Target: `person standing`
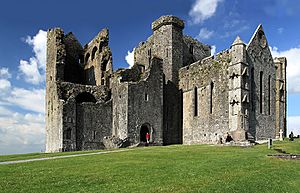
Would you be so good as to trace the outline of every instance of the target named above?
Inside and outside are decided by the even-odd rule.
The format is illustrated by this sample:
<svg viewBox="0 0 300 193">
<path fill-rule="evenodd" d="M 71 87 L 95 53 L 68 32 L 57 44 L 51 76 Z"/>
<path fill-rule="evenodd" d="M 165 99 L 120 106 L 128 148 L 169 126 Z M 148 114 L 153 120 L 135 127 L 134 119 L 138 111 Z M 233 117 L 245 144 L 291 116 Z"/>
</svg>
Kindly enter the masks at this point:
<svg viewBox="0 0 300 193">
<path fill-rule="evenodd" d="M 146 135 L 146 139 L 147 143 L 149 143 L 150 135 L 147 131 Z"/>
</svg>

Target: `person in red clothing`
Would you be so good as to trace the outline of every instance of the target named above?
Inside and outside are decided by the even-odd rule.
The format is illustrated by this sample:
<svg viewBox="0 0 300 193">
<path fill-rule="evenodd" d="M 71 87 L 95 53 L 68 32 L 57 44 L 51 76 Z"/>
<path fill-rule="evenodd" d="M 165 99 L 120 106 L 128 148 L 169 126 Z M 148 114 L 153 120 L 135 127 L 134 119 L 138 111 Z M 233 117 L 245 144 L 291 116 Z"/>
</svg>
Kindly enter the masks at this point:
<svg viewBox="0 0 300 193">
<path fill-rule="evenodd" d="M 147 131 L 146 135 L 146 139 L 147 143 L 149 143 L 150 135 Z"/>
</svg>

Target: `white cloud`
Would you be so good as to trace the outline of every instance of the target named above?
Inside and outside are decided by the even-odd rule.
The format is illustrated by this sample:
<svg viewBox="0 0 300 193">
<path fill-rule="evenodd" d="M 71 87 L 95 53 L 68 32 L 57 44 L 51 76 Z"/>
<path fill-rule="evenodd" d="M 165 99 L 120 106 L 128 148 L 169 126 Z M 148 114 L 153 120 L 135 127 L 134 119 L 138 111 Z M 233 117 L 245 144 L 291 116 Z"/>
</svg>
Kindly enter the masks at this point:
<svg viewBox="0 0 300 193">
<path fill-rule="evenodd" d="M 11 78 L 11 75 L 8 69 L 9 68 L 1 67 L 0 68 L 0 78 L 3 79 L 7 79 Z"/>
<path fill-rule="evenodd" d="M 44 149 L 45 123 L 44 119 L 45 105 L 45 89 L 31 88 L 25 88 L 15 87 L 9 80 L 11 76 L 8 68 L 0 67 L 0 154 L 35 152 L 38 152 Z M 46 38 L 47 32 L 40 30 L 35 36 L 26 38 L 25 42 L 32 47 L 34 56 L 30 57 L 28 61 L 24 60 L 20 60 L 19 71 L 21 72 L 20 76 L 27 82 L 40 86 L 38 84 L 43 82 L 45 77 L 46 53 Z"/>
<path fill-rule="evenodd" d="M 286 57 L 287 59 L 287 72 L 288 92 L 291 93 L 300 93 L 300 48 L 292 48 L 288 50 L 283 51 L 279 51 L 278 48 L 274 47 L 270 47 L 271 52 L 273 57 Z"/>
<path fill-rule="evenodd" d="M 45 69 L 46 65 L 46 50 L 47 36 L 47 32 L 42 30 L 38 30 L 40 31 L 33 37 L 27 36 L 27 37 L 25 41 L 31 46 L 32 46 L 33 50 L 35 54 L 35 58 L 36 58 L 39 65 L 39 68 L 41 68 Z"/>
<path fill-rule="evenodd" d="M 213 45 L 211 47 L 211 55 L 215 55 L 216 51 L 216 47 L 217 46 Z"/>
<path fill-rule="evenodd" d="M 189 12 L 190 17 L 191 17 L 193 25 L 194 24 L 198 24 L 211 17 L 214 15 L 217 9 L 218 3 L 222 2 L 224 0 L 196 0 L 193 5 L 190 11 Z"/>
<path fill-rule="evenodd" d="M 5 79 L 0 79 L 0 95 L 2 95 L 4 91 L 5 94 L 11 87 L 11 85 L 10 81 L 9 81 Z"/>
<path fill-rule="evenodd" d="M 45 111 L 45 90 L 43 89 L 32 89 L 30 90 L 22 88 L 13 88 L 12 92 L 11 90 L 10 97 L 6 100 L 9 102 L 14 105 L 18 106 L 26 110 L 27 110 L 39 113 L 44 113 Z"/>
<path fill-rule="evenodd" d="M 23 114 L 12 112 L 6 109 L 0 108 L 0 114 L 3 114 L 3 111 L 7 113 L 6 116 L 0 116 L 0 132 L 1 136 L 0 145 L 0 154 L 14 153 L 37 152 L 44 148 L 45 125 L 44 116 L 43 114 Z"/>
<path fill-rule="evenodd" d="M 199 33 L 196 38 L 200 41 L 201 40 L 203 40 L 208 39 L 212 37 L 214 33 L 214 31 L 211 31 L 206 28 L 201 28 L 200 32 Z"/>
<path fill-rule="evenodd" d="M 25 41 L 26 43 L 32 47 L 34 53 L 34 57 L 30 57 L 29 61 L 24 60 L 20 60 L 19 70 L 21 73 L 22 77 L 24 77 L 24 80 L 29 83 L 36 84 L 36 85 L 44 81 L 45 79 L 46 58 L 46 50 L 47 36 L 47 32 L 42 30 L 39 30 L 39 31 L 36 35 L 32 37 L 28 36 Z"/>
<path fill-rule="evenodd" d="M 30 58 L 29 62 L 24 60 L 20 60 L 19 70 L 22 72 L 25 77 L 25 81 L 29 83 L 36 84 L 36 85 L 42 82 L 44 77 L 40 74 L 40 72 L 38 68 L 38 64 L 36 58 Z"/>
<path fill-rule="evenodd" d="M 296 135 L 300 135 L 300 116 L 288 116 L 287 120 L 288 128 L 288 135 L 291 131 Z"/>
<path fill-rule="evenodd" d="M 0 154 L 23 153 L 34 152 L 38 152 L 44 149 L 45 128 L 44 113 L 44 95 L 45 91 L 42 89 L 39 90 L 37 89 L 28 90 L 23 88 L 18 88 L 12 87 L 8 92 L 3 95 L 0 95 Z M 23 109 L 22 113 L 16 112 L 15 107 Z M 28 111 L 32 113 L 28 113 Z"/>
<path fill-rule="evenodd" d="M 125 57 L 126 62 L 129 64 L 129 68 L 131 68 L 134 64 L 134 52 L 135 48 L 131 51 L 132 52 L 128 51 L 126 56 Z"/>
<path fill-rule="evenodd" d="M 0 117 L 7 117 L 7 116 L 12 114 L 12 111 L 11 111 L 5 107 L 1 106 L 0 107 Z"/>
</svg>

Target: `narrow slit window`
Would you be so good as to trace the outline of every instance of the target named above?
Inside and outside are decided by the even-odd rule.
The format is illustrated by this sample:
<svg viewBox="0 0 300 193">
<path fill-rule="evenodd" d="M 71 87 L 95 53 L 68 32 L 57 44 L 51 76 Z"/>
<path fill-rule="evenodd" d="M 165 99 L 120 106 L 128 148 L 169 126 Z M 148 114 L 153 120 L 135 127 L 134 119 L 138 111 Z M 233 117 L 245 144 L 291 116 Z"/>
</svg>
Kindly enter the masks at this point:
<svg viewBox="0 0 300 193">
<path fill-rule="evenodd" d="M 198 116 L 198 98 L 197 87 L 195 87 L 194 90 L 194 116 Z"/>
<path fill-rule="evenodd" d="M 149 66 L 151 63 L 151 56 L 152 58 L 151 47 L 148 51 L 149 62 Z"/>
<path fill-rule="evenodd" d="M 147 93 L 145 93 L 145 101 L 148 101 L 149 99 L 149 97 Z"/>
<path fill-rule="evenodd" d="M 93 139 L 95 140 L 97 135 L 97 131 L 94 130 L 93 133 Z"/>
<path fill-rule="evenodd" d="M 268 83 L 268 113 L 270 116 L 271 112 L 271 77 L 269 74 Z"/>
<path fill-rule="evenodd" d="M 255 91 L 254 76 L 254 68 L 252 68 L 251 71 L 251 101 L 252 111 L 256 110 L 255 109 Z"/>
<path fill-rule="evenodd" d="M 260 113 L 263 113 L 263 73 L 261 70 L 260 75 Z"/>
<path fill-rule="evenodd" d="M 191 44 L 189 48 L 190 55 L 191 54 L 195 53 L 194 52 L 194 48 L 192 44 Z"/>
<path fill-rule="evenodd" d="M 214 113 L 213 112 L 213 94 L 214 84 L 215 83 L 211 82 L 210 89 L 210 114 Z"/>
</svg>

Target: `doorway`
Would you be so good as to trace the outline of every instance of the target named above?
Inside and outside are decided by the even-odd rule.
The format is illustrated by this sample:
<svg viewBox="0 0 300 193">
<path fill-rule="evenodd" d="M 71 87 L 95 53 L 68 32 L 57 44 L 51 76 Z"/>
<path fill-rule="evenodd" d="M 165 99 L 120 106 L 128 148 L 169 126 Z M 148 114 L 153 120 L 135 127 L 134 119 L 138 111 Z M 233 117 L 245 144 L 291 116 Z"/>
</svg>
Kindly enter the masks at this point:
<svg viewBox="0 0 300 193">
<path fill-rule="evenodd" d="M 140 142 L 147 142 L 146 138 L 146 134 L 149 133 L 150 135 L 150 131 L 149 126 L 148 124 L 144 124 L 141 126 L 140 133 Z"/>
</svg>

